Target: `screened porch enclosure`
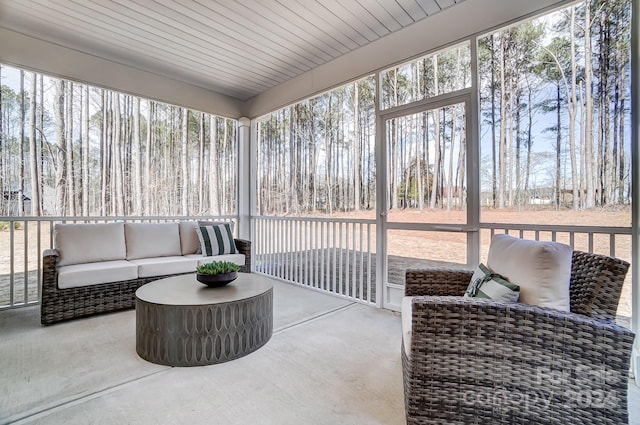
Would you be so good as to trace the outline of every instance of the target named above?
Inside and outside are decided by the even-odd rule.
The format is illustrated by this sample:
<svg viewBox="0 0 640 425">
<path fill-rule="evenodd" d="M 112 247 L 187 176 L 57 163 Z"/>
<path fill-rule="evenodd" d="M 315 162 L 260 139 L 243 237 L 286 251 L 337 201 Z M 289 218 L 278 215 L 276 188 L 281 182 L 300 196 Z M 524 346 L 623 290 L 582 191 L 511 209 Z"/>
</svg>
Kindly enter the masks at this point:
<svg viewBox="0 0 640 425">
<path fill-rule="evenodd" d="M 618 257 L 632 263 L 618 312 L 619 322 L 637 329 L 638 249 L 638 142 L 630 106 L 639 96 L 632 88 L 637 47 L 632 39 L 631 1 L 544 2 L 523 13 L 488 18 L 467 30 L 451 29 L 449 38 L 405 37 L 406 49 L 381 49 L 365 58 L 352 54 L 349 67 L 329 63 L 316 69 L 313 82 L 297 79 L 253 97 L 213 106 L 199 94 L 153 97 L 169 103 L 134 96 L 130 85 L 122 83 L 122 93 L 101 88 L 119 86 L 76 76 L 51 65 L 50 74 L 31 71 L 48 68 L 9 59 L 3 67 L 3 186 L 9 187 L 9 196 L 3 196 L 0 223 L 0 309 L 38 303 L 42 252 L 53 245 L 52 227 L 56 222 L 169 221 L 207 217 L 234 221 L 236 236 L 253 240 L 254 272 L 362 303 L 398 311 L 407 269 L 436 265 L 472 267 L 485 260 L 491 236 L 500 232 L 530 239 L 560 241 L 580 250 Z M 14 189 L 30 195 L 30 205 L 11 195 Z M 466 0 L 454 8 L 477 7 L 475 0 Z M 38 170 L 20 167 L 38 157 Z M 64 171 L 55 165 L 66 161 L 73 166 Z M 594 22 L 590 33 L 583 30 L 586 21 Z M 68 81 L 51 75 L 68 75 Z M 615 34 L 616 44 L 606 34 Z"/>
<path fill-rule="evenodd" d="M 606 110 L 598 91 L 591 93 L 596 104 L 590 111 L 573 97 L 589 100 L 580 71 L 588 68 L 585 56 L 576 64 L 567 63 L 570 51 L 584 52 L 588 41 L 576 30 L 588 11 L 581 2 L 488 32 L 480 32 L 410 60 L 379 69 L 353 81 L 268 114 L 238 121 L 4 66 L 3 75 L 19 87 L 6 86 L 5 113 L 7 118 L 34 118 L 31 128 L 35 150 L 23 153 L 26 162 L 38 155 L 41 169 L 28 173 L 17 190 L 32 193 L 31 210 L 58 217 L 32 219 L 6 216 L 4 230 L 5 284 L 3 306 L 15 306 L 37 301 L 38 255 L 52 244 L 51 223 L 65 221 L 128 220 L 147 221 L 221 215 L 236 222 L 236 234 L 255 241 L 255 271 L 381 307 L 398 309 L 406 269 L 436 264 L 472 267 L 485 258 L 492 234 L 506 232 L 533 239 L 562 241 L 581 250 L 617 256 L 632 263 L 632 148 L 630 140 L 629 87 L 628 58 L 605 72 L 617 82 L 615 87 L 599 85 L 615 103 Z M 65 141 L 52 123 L 63 124 L 72 153 L 61 159 L 70 164 L 66 171 L 55 168 L 57 157 L 46 153 L 62 147 L 47 140 Z M 619 309 L 624 322 L 631 320 L 631 276 Z M 21 134 L 5 120 L 7 139 L 17 151 Z M 65 105 L 64 117 L 44 109 L 53 99 Z M 12 156 L 2 156 L 9 175 L 21 172 Z M 3 210 L 25 209 L 25 203 L 3 198 Z M 630 4 L 620 0 L 620 9 L 602 9 L 600 13 L 627 14 Z M 553 46 L 545 34 L 567 37 L 569 45 Z M 594 28 L 594 32 L 614 29 L 624 40 L 630 28 L 621 25 L 610 28 Z M 615 46 L 622 60 L 627 47 Z M 596 65 L 604 59 L 596 54 L 591 58 Z M 595 73 L 592 82 L 606 78 Z"/>
</svg>

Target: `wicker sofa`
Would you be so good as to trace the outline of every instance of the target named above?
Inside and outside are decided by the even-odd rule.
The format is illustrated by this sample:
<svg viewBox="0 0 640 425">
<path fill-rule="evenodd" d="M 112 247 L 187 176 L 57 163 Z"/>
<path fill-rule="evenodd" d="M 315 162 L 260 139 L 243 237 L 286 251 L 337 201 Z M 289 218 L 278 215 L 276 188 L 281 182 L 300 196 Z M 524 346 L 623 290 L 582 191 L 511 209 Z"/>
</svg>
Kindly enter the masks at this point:
<svg viewBox="0 0 640 425">
<path fill-rule="evenodd" d="M 43 254 L 43 272 L 41 298 L 41 324 L 50 324 L 61 321 L 135 307 L 135 289 L 149 282 L 173 275 L 193 273 L 198 265 L 216 260 L 230 261 L 239 265 L 241 272 L 251 272 L 251 242 L 246 240 L 234 239 L 238 253 L 205 257 L 201 252 L 195 221 L 184 221 L 173 223 L 111 223 L 89 224 L 56 224 L 54 228 L 54 249 L 45 250 Z"/>
<path fill-rule="evenodd" d="M 411 338 L 403 334 L 402 359 L 407 424 L 515 424 L 624 424 L 628 423 L 627 402 L 628 373 L 634 334 L 629 330 L 614 323 L 622 286 L 629 264 L 618 259 L 576 251 L 572 255 L 570 289 L 570 312 L 524 304 L 462 297 L 474 272 L 442 268 L 407 271 L 405 293 L 412 308 L 403 311 L 403 333 L 408 320 Z"/>
</svg>

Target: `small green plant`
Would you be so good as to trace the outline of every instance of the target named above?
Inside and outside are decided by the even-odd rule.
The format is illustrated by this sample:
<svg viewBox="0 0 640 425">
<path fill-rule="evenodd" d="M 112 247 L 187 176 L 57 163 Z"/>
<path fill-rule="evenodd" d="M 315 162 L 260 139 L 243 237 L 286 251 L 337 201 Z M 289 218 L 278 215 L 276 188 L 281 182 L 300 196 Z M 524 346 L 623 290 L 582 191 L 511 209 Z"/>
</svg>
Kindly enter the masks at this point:
<svg viewBox="0 0 640 425">
<path fill-rule="evenodd" d="M 214 262 L 203 264 L 197 267 L 197 272 L 201 274 L 213 275 L 230 273 L 235 272 L 239 270 L 239 266 L 231 262 L 225 261 L 214 261 Z"/>
</svg>

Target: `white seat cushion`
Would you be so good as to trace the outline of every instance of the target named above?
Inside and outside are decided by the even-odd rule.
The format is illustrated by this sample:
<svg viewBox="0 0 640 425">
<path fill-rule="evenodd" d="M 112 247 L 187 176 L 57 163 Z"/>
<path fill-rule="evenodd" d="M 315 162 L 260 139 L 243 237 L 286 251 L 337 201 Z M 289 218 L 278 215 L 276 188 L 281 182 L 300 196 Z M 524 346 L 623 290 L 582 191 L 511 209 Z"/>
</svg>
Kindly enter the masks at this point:
<svg viewBox="0 0 640 425">
<path fill-rule="evenodd" d="M 126 255 L 127 260 L 168 256 L 181 256 L 179 227 L 179 223 L 125 223 Z"/>
<path fill-rule="evenodd" d="M 520 286 L 520 293 L 519 302 L 534 305 L 553 308 L 564 311 L 570 311 L 570 301 L 569 290 L 573 249 L 571 246 L 556 242 L 548 242 L 519 239 L 508 235 L 500 234 L 493 237 L 488 254 L 487 265 L 492 271 L 505 277 L 512 283 Z"/>
<path fill-rule="evenodd" d="M 90 263 L 103 261 L 124 260 L 126 256 L 125 236 L 123 223 L 100 223 L 96 224 L 56 224 L 54 228 L 54 245 L 59 255 L 57 265 L 62 266 L 77 264 Z"/>
<path fill-rule="evenodd" d="M 404 296 L 402 300 L 401 307 L 402 329 L 402 336 L 404 348 L 407 357 L 410 357 L 410 352 L 412 336 L 412 302 L 414 297 L 408 296 Z"/>
<path fill-rule="evenodd" d="M 245 258 L 244 254 L 228 254 L 213 256 L 202 256 L 202 254 L 192 254 L 184 256 L 191 259 L 195 259 L 198 261 L 198 265 L 209 263 L 216 261 L 226 261 L 231 262 L 239 266 L 245 266 Z"/>
<path fill-rule="evenodd" d="M 135 259 L 129 261 L 138 267 L 138 276 L 142 278 L 147 277 L 159 276 L 183 273 L 196 272 L 197 260 L 180 256 L 169 256 L 167 257 L 162 257 Z"/>
<path fill-rule="evenodd" d="M 116 260 L 93 263 L 77 264 L 59 267 L 58 272 L 58 287 L 62 289 L 114 282 L 136 279 L 138 276 L 138 266 L 127 261 L 123 260 Z"/>
<path fill-rule="evenodd" d="M 198 235 L 196 230 L 197 226 L 197 222 L 193 221 L 183 221 L 179 223 L 179 229 L 181 245 L 181 255 L 195 254 L 200 253 L 200 243 Z"/>
</svg>

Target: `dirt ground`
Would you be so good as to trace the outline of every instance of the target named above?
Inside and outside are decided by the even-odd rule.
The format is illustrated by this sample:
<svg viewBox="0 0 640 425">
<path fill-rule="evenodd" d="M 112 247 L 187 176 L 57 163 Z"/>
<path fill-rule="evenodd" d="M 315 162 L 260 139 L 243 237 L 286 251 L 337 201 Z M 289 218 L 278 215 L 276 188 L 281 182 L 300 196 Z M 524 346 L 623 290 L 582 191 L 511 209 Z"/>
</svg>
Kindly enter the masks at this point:
<svg viewBox="0 0 640 425">
<path fill-rule="evenodd" d="M 25 288 L 28 295 L 28 301 L 35 301 L 38 297 L 38 264 L 41 260 L 41 251 L 50 247 L 51 239 L 49 223 L 28 222 L 25 229 L 24 225 L 12 232 L 7 229 L 0 231 L 0 306 L 8 304 L 10 288 L 10 272 L 14 272 L 13 290 L 15 302 L 24 302 Z M 588 210 L 581 211 L 542 209 L 524 211 L 490 209 L 482 210 L 481 221 L 485 223 L 519 223 L 549 225 L 564 225 L 630 227 L 631 221 L 630 208 Z M 428 232 L 409 230 L 389 230 L 387 236 L 388 251 L 390 255 L 455 263 L 466 264 L 466 233 L 438 232 Z M 423 223 L 464 224 L 466 220 L 463 211 L 394 211 L 389 214 L 389 222 L 394 223 Z M 573 242 L 576 249 L 588 250 L 591 244 L 594 252 L 611 255 L 609 235 L 595 235 L 591 242 L 586 235 L 578 235 Z M 631 262 L 631 238 L 627 234 L 615 238 L 615 256 Z M 631 315 L 631 292 L 630 275 L 628 275 L 620 304 L 619 315 L 628 317 Z M 354 219 L 375 219 L 375 214 L 369 210 L 342 215 L 334 213 L 334 217 Z M 481 235 L 481 261 L 485 261 L 491 236 L 488 230 L 482 230 Z M 567 233 L 558 233 L 555 239 L 561 242 L 570 243 Z M 550 232 L 541 232 L 539 239 L 552 239 Z M 535 233 L 524 233 L 523 238 L 535 238 Z M 370 245 L 375 251 L 375 231 Z M 24 282 L 25 274 L 29 276 L 26 288 Z"/>
</svg>

